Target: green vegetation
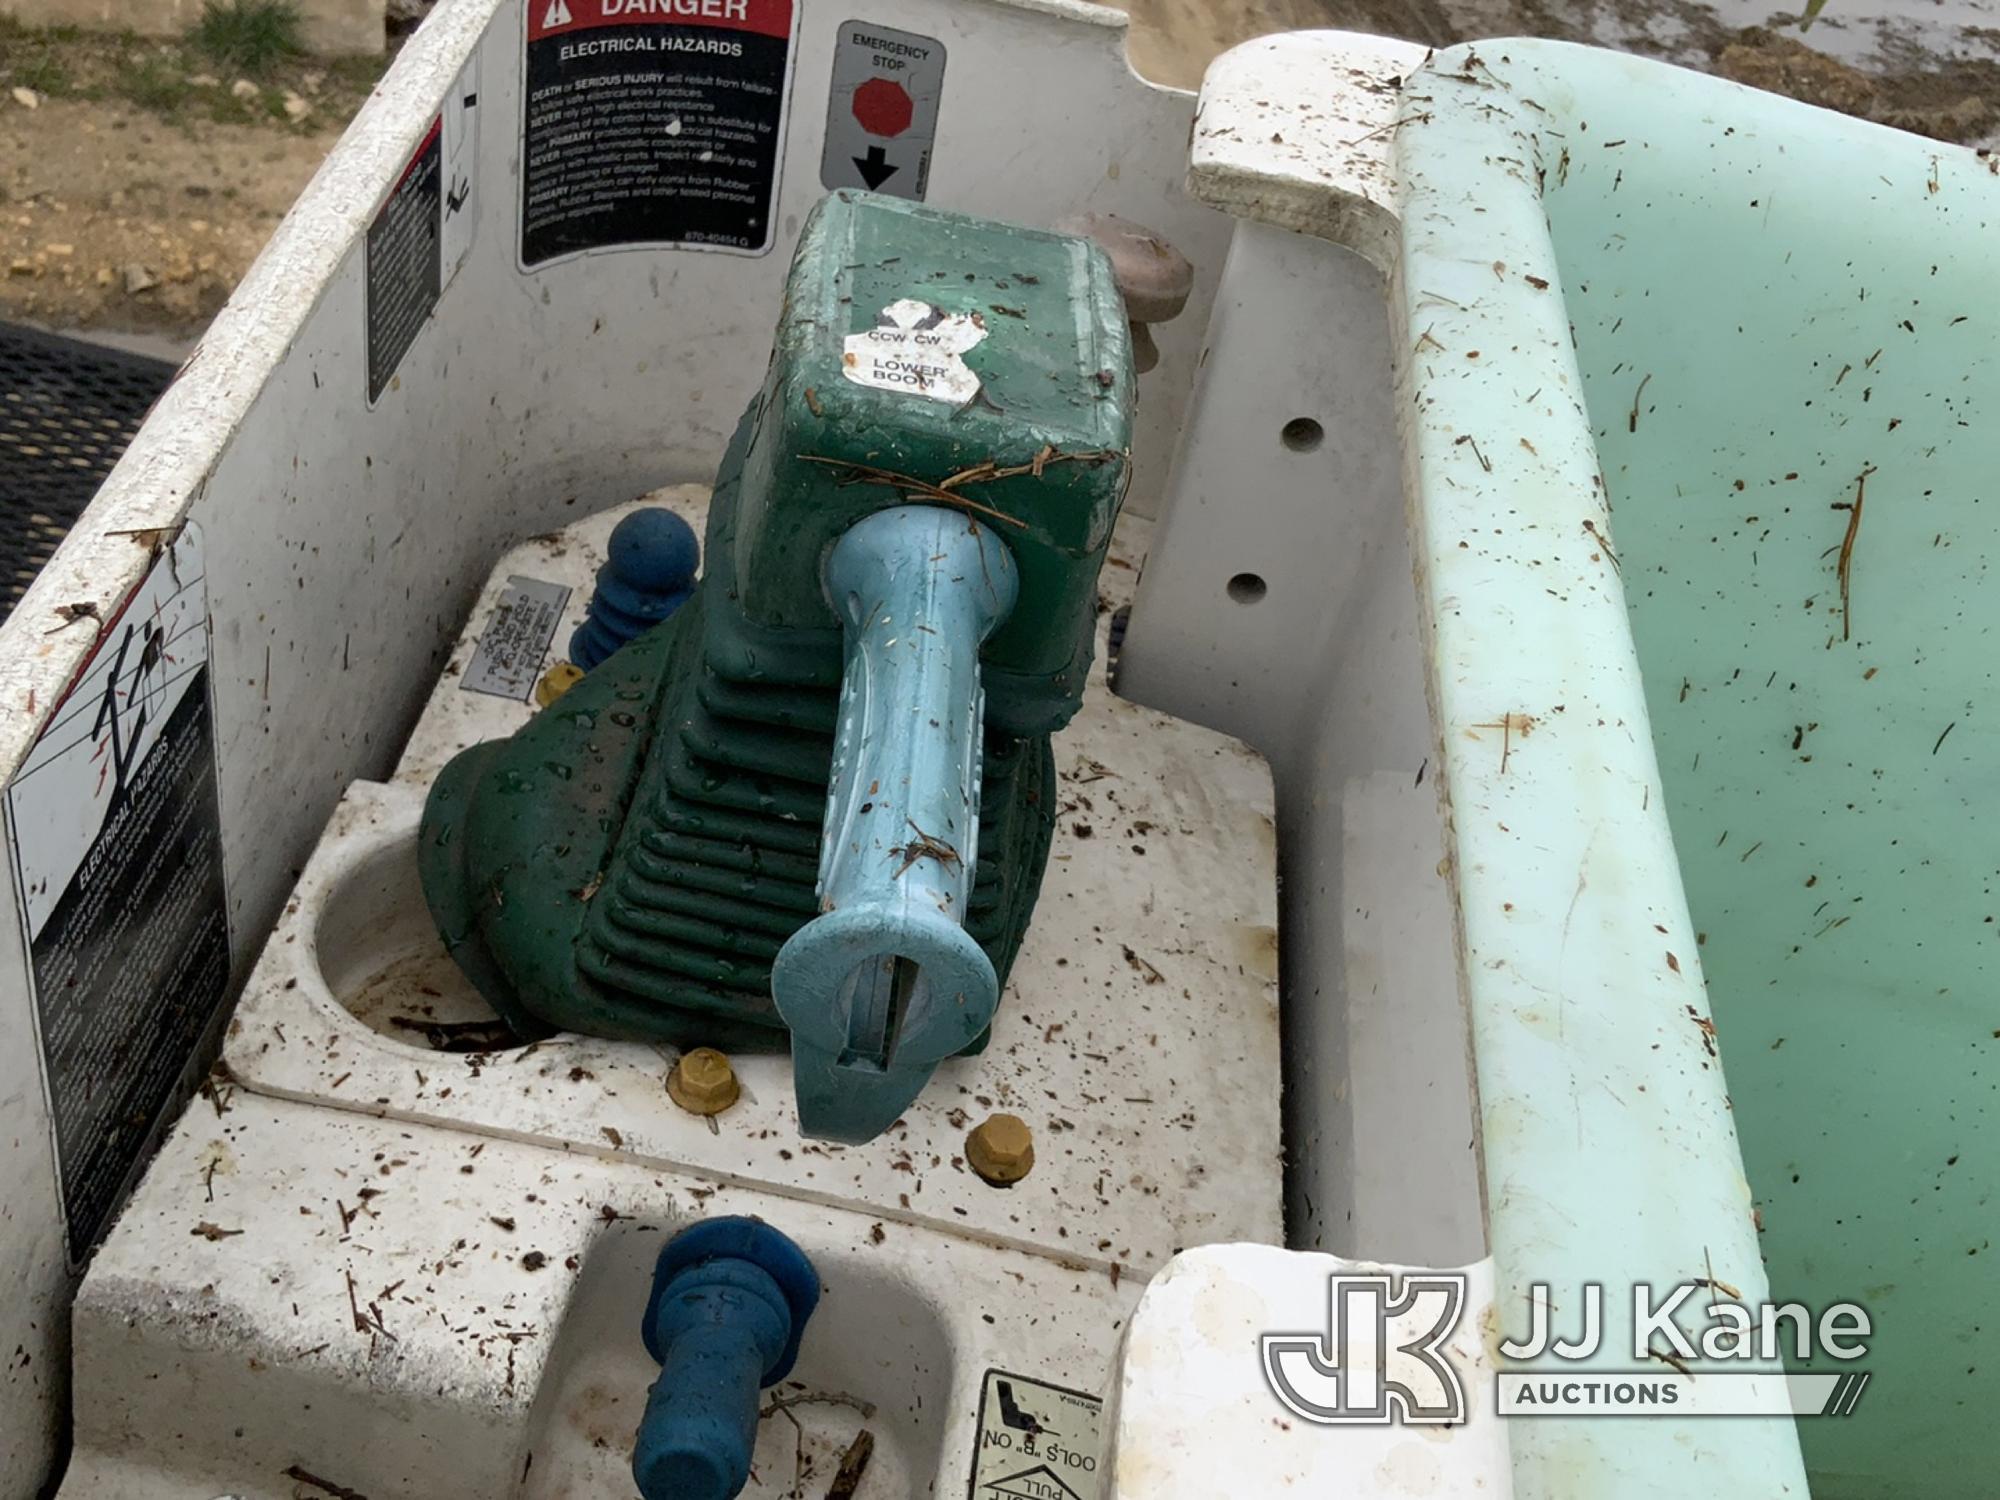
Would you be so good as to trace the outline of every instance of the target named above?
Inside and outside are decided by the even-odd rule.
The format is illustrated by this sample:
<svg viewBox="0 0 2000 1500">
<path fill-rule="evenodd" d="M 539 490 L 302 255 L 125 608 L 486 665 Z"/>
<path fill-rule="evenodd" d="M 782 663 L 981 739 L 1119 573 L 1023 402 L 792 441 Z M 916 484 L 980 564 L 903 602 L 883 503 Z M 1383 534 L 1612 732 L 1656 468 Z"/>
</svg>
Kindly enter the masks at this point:
<svg viewBox="0 0 2000 1500">
<path fill-rule="evenodd" d="M 279 64 L 301 57 L 305 52 L 302 17 L 294 0 L 206 0 L 200 20 L 188 32 L 189 45 L 218 66 L 252 78 L 268 77 Z"/>
<path fill-rule="evenodd" d="M 11 17 L 0 17 L 0 69 L 4 69 L 8 87 L 24 86 L 41 93 L 61 96 L 73 90 L 73 79 L 66 53 L 80 35 L 76 27 L 67 26 L 39 29 L 27 28 Z"/>
<path fill-rule="evenodd" d="M 265 123 L 305 132 L 346 122 L 386 67 L 387 58 L 315 58 L 304 51 L 302 21 L 295 0 L 209 0 L 200 19 L 181 40 L 143 38 L 131 33 L 88 32 L 74 26 L 30 27 L 0 15 L 0 108 L 19 108 L 7 98 L 14 88 L 30 89 L 39 99 L 125 102 L 185 126 L 203 120 L 233 124 Z"/>
<path fill-rule="evenodd" d="M 178 59 L 157 51 L 147 51 L 134 59 L 123 78 L 122 91 L 125 98 L 139 106 L 170 117 L 178 114 L 190 101 L 195 91 Z"/>
</svg>

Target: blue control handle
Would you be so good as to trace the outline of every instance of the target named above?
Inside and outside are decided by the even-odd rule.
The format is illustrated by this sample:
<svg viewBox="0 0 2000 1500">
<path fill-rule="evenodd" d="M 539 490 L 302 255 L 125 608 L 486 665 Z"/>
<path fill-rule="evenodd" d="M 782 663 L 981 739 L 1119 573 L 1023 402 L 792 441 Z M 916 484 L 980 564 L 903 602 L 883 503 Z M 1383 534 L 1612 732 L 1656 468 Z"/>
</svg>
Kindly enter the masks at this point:
<svg viewBox="0 0 2000 1500">
<path fill-rule="evenodd" d="M 629 641 L 671 616 L 692 595 L 700 560 L 700 544 L 690 524 L 673 512 L 659 506 L 637 510 L 619 521 L 608 539 L 606 564 L 600 568 L 585 619 L 570 638 L 569 660 L 587 673 Z"/>
<path fill-rule="evenodd" d="M 987 1027 L 998 1002 L 998 981 L 991 961 L 963 926 L 977 856 L 984 710 L 979 658 L 982 644 L 1013 610 L 1020 585 L 1011 550 L 991 531 L 965 514 L 939 506 L 904 506 L 873 513 L 852 526 L 833 546 L 823 572 L 828 597 L 843 625 L 845 656 L 834 753 L 818 876 L 819 911 L 782 948 L 773 966 L 773 1001 L 791 1032 L 795 1090 L 802 1130 L 808 1135 L 863 1143 L 887 1129 L 919 1093 L 940 1061 L 963 1050 Z"/>
<path fill-rule="evenodd" d="M 724 1217 L 705 1221 L 681 1232 L 661 1251 L 642 1324 L 645 1345 L 662 1369 L 651 1389 L 634 1448 L 633 1473 L 644 1500 L 733 1500 L 748 1482 L 759 1418 L 759 1391 L 785 1377 L 793 1366 L 804 1329 L 819 1299 L 817 1271 L 801 1249 L 784 1234 L 751 1217 Z"/>
</svg>

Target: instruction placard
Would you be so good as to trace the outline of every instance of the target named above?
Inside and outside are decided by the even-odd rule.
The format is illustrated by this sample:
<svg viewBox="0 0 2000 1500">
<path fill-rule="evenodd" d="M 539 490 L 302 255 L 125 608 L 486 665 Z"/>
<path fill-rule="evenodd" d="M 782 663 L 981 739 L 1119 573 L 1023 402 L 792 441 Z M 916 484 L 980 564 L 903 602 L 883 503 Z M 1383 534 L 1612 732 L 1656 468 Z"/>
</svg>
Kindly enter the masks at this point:
<svg viewBox="0 0 2000 1500">
<path fill-rule="evenodd" d="M 229 955 L 209 674 L 206 592 L 200 536 L 191 523 L 161 555 L 122 610 L 105 624 L 82 674 L 51 715 L 6 793 L 8 837 L 31 964 L 38 1028 L 72 1261 L 80 1259 L 105 1229 L 151 1130 L 227 991 Z"/>
<path fill-rule="evenodd" d="M 443 198 L 440 242 L 441 284 L 447 287 L 471 251 L 480 207 L 477 191 L 480 78 L 479 54 L 474 52 L 455 81 L 440 116 L 442 131 L 441 183 Z"/>
<path fill-rule="evenodd" d="M 569 586 L 520 576 L 510 576 L 485 626 L 472 659 L 461 679 L 460 690 L 479 692 L 525 702 L 541 671 L 542 664 L 571 593 Z"/>
<path fill-rule="evenodd" d="M 1095 1396 L 996 1369 L 987 1370 L 982 1389 L 976 1449 L 969 1492 L 970 1500 L 1101 1500 L 1103 1464 L 1101 1429 L 1102 1400 Z"/>
<path fill-rule="evenodd" d="M 435 120 L 367 231 L 365 284 L 369 402 L 377 401 L 436 305 L 442 290 L 442 120 Z"/>
<path fill-rule="evenodd" d="M 821 179 L 828 189 L 860 188 L 915 200 L 925 198 L 941 98 L 946 52 L 936 39 L 856 19 L 842 24 L 835 41 Z"/>
<path fill-rule="evenodd" d="M 476 196 L 479 67 L 476 54 L 465 66 L 369 228 L 364 245 L 368 399 L 371 406 L 380 398 L 471 249 L 477 218 Z"/>
<path fill-rule="evenodd" d="M 640 246 L 711 249 L 758 255 L 770 249 L 799 6 L 796 0 L 527 0 L 520 262 L 525 269 L 585 250 Z"/>
<path fill-rule="evenodd" d="M 963 406 L 977 396 L 981 380 L 961 356 L 987 338 L 987 326 L 981 313 L 951 313 L 918 298 L 902 298 L 882 309 L 872 327 L 844 337 L 842 372 L 845 379 L 860 385 Z"/>
</svg>

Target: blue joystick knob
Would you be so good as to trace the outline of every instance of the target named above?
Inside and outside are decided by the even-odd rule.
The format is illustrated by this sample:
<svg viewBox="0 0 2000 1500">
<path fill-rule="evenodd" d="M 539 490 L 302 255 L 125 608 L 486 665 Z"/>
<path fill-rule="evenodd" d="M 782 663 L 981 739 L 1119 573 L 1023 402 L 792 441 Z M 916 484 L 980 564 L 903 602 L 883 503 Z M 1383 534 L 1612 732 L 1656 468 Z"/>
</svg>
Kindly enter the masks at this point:
<svg viewBox="0 0 2000 1500">
<path fill-rule="evenodd" d="M 642 1326 L 646 1349 L 662 1366 L 651 1390 L 634 1449 L 633 1474 L 644 1500 L 733 1500 L 748 1482 L 759 1417 L 759 1391 L 789 1374 L 820 1291 L 817 1272 L 802 1250 L 784 1234 L 751 1217 L 723 1217 L 702 1222 L 678 1234 L 660 1253 Z"/>
<path fill-rule="evenodd" d="M 672 615 L 691 595 L 699 565 L 700 544 L 690 524 L 670 510 L 650 506 L 624 517 L 613 530 L 608 543 L 606 564 L 599 570 L 586 618 L 570 638 L 569 657 L 573 664 L 588 672 L 628 641 Z"/>
</svg>

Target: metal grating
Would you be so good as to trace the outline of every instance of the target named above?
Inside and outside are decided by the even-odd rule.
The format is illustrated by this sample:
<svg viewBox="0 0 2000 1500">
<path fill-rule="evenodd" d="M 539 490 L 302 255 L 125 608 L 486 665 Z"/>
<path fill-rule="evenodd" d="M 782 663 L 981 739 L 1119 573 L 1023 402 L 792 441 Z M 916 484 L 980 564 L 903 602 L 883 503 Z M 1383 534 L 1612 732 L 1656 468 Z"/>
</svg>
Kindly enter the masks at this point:
<svg viewBox="0 0 2000 1500">
<path fill-rule="evenodd" d="M 173 364 L 0 322 L 0 620 L 7 616 L 89 503 L 175 371 Z"/>
</svg>

